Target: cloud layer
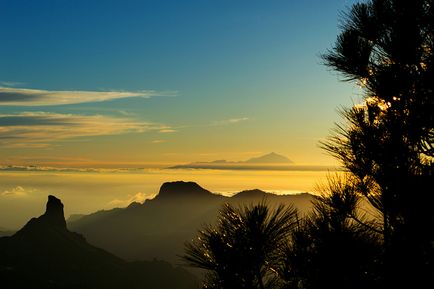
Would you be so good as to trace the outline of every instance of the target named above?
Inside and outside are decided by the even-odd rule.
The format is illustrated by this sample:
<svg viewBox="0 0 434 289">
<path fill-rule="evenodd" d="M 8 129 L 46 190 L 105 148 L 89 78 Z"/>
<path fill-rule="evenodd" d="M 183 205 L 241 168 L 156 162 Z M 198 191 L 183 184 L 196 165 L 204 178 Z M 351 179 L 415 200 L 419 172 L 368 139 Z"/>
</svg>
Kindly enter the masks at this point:
<svg viewBox="0 0 434 289">
<path fill-rule="evenodd" d="M 214 126 L 229 125 L 238 123 L 246 121 L 250 120 L 249 119 L 248 117 L 240 117 L 238 118 L 233 118 L 227 119 L 216 121 L 215 121 L 211 124 Z"/>
<path fill-rule="evenodd" d="M 0 145 L 12 147 L 43 147 L 47 146 L 52 142 L 71 138 L 121 134 L 131 132 L 137 133 L 155 130 L 168 129 L 166 125 L 144 122 L 135 120 L 128 118 L 117 118 L 108 116 L 96 115 L 82 115 L 66 114 L 43 112 L 23 112 L 16 114 L 0 114 Z"/>
<path fill-rule="evenodd" d="M 188 164 L 178 165 L 167 168 L 170 169 L 195 169 L 218 170 L 247 171 L 308 171 L 312 172 L 329 171 L 338 171 L 342 168 L 337 167 L 322 165 L 296 165 L 274 164 L 258 164 L 238 163 L 234 163 L 222 161 L 216 161 L 214 162 L 192 163 Z"/>
<path fill-rule="evenodd" d="M 162 94 L 152 90 L 140 91 L 56 91 L 7 87 L 0 87 L 0 106 L 41 106 L 64 105 L 83 103 L 96 102 L 118 99 L 136 97 L 149 98 L 153 96 L 163 95 Z M 165 93 L 169 95 L 174 93 Z"/>
<path fill-rule="evenodd" d="M 33 189 L 29 190 L 24 189 L 22 186 L 17 186 L 8 190 L 5 190 L 2 192 L 0 194 L 1 197 L 16 198 L 26 197 L 27 196 L 29 192 L 33 192 L 34 191 Z"/>
<path fill-rule="evenodd" d="M 139 192 L 134 195 L 127 195 L 129 196 L 125 199 L 115 199 L 109 202 L 108 205 L 111 207 L 125 207 L 134 202 L 141 203 L 143 203 L 149 196 L 141 192 Z"/>
</svg>

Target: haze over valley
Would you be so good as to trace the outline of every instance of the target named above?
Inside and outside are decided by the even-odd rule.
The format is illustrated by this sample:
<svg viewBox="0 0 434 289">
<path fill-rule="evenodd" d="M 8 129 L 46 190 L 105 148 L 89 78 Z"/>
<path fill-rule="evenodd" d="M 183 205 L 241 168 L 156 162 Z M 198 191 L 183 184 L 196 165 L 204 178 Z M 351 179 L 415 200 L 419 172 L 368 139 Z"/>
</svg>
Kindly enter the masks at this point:
<svg viewBox="0 0 434 289">
<path fill-rule="evenodd" d="M 15 0 L 0 2 L 0 22 L 2 41 L 0 48 L 0 289 L 386 289 L 432 288 L 434 283 L 434 120 L 434 0 L 312 0 L 308 1 L 260 0 L 239 1 L 235 0 Z"/>
<path fill-rule="evenodd" d="M 267 164 L 262 170 L 254 169 L 235 169 L 231 166 L 225 169 L 181 168 L 176 169 L 158 168 L 129 168 L 123 169 L 65 168 L 59 167 L 53 168 L 23 167 L 17 168 L 9 167 L 0 171 L 0 226 L 7 230 L 16 230 L 22 226 L 33 216 L 40 214 L 47 195 L 53 194 L 69 204 L 65 209 L 65 214 L 67 218 L 72 214 L 88 214 L 103 209 L 128 206 L 132 202 L 142 202 L 157 195 L 162 183 L 179 180 L 193 181 L 205 187 L 213 192 L 228 196 L 247 189 L 258 189 L 279 194 L 296 194 L 304 192 L 315 193 L 317 184 L 324 182 L 327 175 L 333 173 L 334 167 L 307 167 L 291 163 L 291 169 L 274 169 Z"/>
</svg>

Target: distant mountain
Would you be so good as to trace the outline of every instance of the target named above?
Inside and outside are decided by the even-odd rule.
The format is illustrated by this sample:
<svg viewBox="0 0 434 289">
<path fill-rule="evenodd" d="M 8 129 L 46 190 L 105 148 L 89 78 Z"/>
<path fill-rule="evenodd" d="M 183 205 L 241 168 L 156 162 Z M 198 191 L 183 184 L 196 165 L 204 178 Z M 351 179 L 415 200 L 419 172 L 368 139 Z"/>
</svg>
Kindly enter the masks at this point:
<svg viewBox="0 0 434 289">
<path fill-rule="evenodd" d="M 292 161 L 286 157 L 273 152 L 259 157 L 252 158 L 244 162 L 244 163 L 263 164 L 290 164 L 294 162 Z"/>
<path fill-rule="evenodd" d="M 13 235 L 16 232 L 14 231 L 10 230 L 1 226 L 0 227 L 0 237 Z"/>
<path fill-rule="evenodd" d="M 15 232 L 15 231 L 4 229 L 5 228 L 0 228 L 0 237 L 6 236 L 10 236 L 14 234 Z"/>
<path fill-rule="evenodd" d="M 149 288 L 171 289 L 176 288 L 182 289 L 192 288 L 197 285 L 196 278 L 182 268 L 175 268 L 166 262 L 158 261 L 127 262 L 103 250 L 88 244 L 82 235 L 72 232 L 67 229 L 61 201 L 53 196 L 49 196 L 45 213 L 40 217 L 31 219 L 24 227 L 12 236 L 0 238 L 0 287 L 5 289 L 26 288 L 98 289 Z"/>
<path fill-rule="evenodd" d="M 269 193 L 267 193 L 258 189 L 254 189 L 252 190 L 248 190 L 242 191 L 232 196 L 232 199 L 235 200 L 245 200 L 249 201 L 251 199 L 255 199 L 272 198 L 277 195 Z"/>
<path fill-rule="evenodd" d="M 76 221 L 86 215 L 82 214 L 71 214 L 67 220 L 67 222 L 71 222 Z"/>
<path fill-rule="evenodd" d="M 234 170 L 290 170 L 296 169 L 291 160 L 284 156 L 273 152 L 262 156 L 256 157 L 243 161 L 239 161 L 235 162 L 223 160 L 217 160 L 210 162 L 196 162 L 169 167 L 169 169 L 216 169 L 223 170 L 227 169 Z M 319 167 L 312 167 L 316 171 Z"/>
<path fill-rule="evenodd" d="M 302 214 L 311 208 L 312 195 L 306 193 L 297 195 L 277 195 L 256 189 L 240 192 L 231 197 L 226 197 L 209 191 L 192 182 L 180 182 L 169 182 L 162 185 L 158 194 L 154 199 L 147 200 L 142 204 L 134 203 L 126 208 L 101 211 L 82 217 L 76 221 L 68 223 L 68 227 L 72 230 L 83 234 L 90 243 L 107 250 L 117 255 L 130 260 L 158 258 L 179 264 L 178 256 L 184 253 L 184 243 L 191 240 L 203 225 L 215 221 L 218 211 L 225 202 L 236 205 L 256 203 L 265 200 L 271 207 L 279 204 L 294 205 Z"/>
<path fill-rule="evenodd" d="M 155 198 L 155 200 L 164 200 L 166 199 L 171 201 L 175 199 L 181 198 L 183 200 L 193 198 L 200 198 L 198 199 L 215 197 L 219 198 L 220 196 L 212 194 L 211 192 L 203 188 L 196 183 L 192 182 L 165 182 L 161 187 L 158 194 Z"/>
</svg>

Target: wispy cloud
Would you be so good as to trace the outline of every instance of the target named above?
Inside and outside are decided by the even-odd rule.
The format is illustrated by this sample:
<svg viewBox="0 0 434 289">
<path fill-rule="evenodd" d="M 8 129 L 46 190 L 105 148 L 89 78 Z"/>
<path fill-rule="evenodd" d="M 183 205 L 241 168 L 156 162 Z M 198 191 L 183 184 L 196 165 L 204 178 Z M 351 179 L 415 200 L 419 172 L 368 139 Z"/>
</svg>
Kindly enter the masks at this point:
<svg viewBox="0 0 434 289">
<path fill-rule="evenodd" d="M 169 142 L 167 140 L 163 140 L 159 139 L 157 140 L 153 140 L 152 143 L 155 144 L 159 144 Z"/>
<path fill-rule="evenodd" d="M 98 115 L 84 115 L 64 114 L 44 112 L 24 112 L 16 114 L 0 114 L 0 145 L 12 147 L 42 147 L 47 146 L 52 142 L 71 138 L 121 134 L 131 132 L 139 133 L 149 131 L 158 131 L 162 129 L 168 129 L 167 125 L 153 123 L 134 120 L 129 118 L 120 118 Z"/>
<path fill-rule="evenodd" d="M 295 165 L 273 164 L 251 164 L 240 162 L 241 163 L 231 162 L 222 161 L 207 162 L 189 163 L 191 164 L 178 165 L 167 168 L 170 169 L 196 169 L 219 170 L 246 171 L 334 171 L 341 170 L 341 168 L 332 166 L 318 165 Z"/>
<path fill-rule="evenodd" d="M 0 106 L 42 106 L 63 105 L 83 103 L 96 102 L 135 97 L 149 98 L 153 96 L 169 95 L 172 96 L 177 93 L 171 92 L 166 92 L 164 93 L 151 90 L 133 91 L 62 91 L 21 88 L 7 87 L 0 87 Z"/>
<path fill-rule="evenodd" d="M 240 117 L 238 118 L 233 118 L 227 119 L 216 121 L 213 122 L 212 125 L 217 125 L 215 126 L 223 125 L 227 125 L 234 124 L 246 121 L 250 120 L 249 119 L 248 117 Z"/>
<path fill-rule="evenodd" d="M 113 200 L 108 203 L 109 206 L 120 207 L 125 207 L 134 202 L 143 203 L 148 197 L 146 194 L 139 192 L 133 195 L 128 195 L 127 198 L 123 199 L 115 199 Z"/>
<path fill-rule="evenodd" d="M 174 129 L 170 128 L 164 128 L 159 131 L 161 133 L 171 133 L 178 132 Z"/>
<path fill-rule="evenodd" d="M 23 188 L 22 186 L 16 186 L 16 187 L 3 191 L 0 195 L 0 196 L 4 197 L 13 198 L 19 198 L 29 196 L 27 195 L 35 190 L 32 189 L 28 190 Z"/>
<path fill-rule="evenodd" d="M 0 81 L 0 86 L 13 87 L 22 85 L 25 83 L 20 82 L 8 81 Z"/>
<path fill-rule="evenodd" d="M 0 165 L 0 171 L 11 172 L 69 172 L 92 173 L 126 173 L 130 172 L 134 173 L 143 172 L 145 168 L 104 168 L 94 167 L 96 168 L 90 167 L 58 167 L 35 165 Z"/>
</svg>

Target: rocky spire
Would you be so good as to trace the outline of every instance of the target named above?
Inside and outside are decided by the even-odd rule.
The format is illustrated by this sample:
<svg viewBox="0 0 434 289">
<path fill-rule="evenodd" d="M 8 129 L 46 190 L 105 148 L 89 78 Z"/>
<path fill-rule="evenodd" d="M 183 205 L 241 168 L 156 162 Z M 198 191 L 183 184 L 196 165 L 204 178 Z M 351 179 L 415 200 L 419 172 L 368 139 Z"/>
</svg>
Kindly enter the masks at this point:
<svg viewBox="0 0 434 289">
<path fill-rule="evenodd" d="M 58 226 L 67 228 L 66 227 L 66 222 L 64 216 L 64 211 L 63 209 L 64 207 L 60 199 L 56 198 L 55 196 L 49 195 L 45 213 L 40 217 L 40 219 L 52 225 Z"/>
</svg>

